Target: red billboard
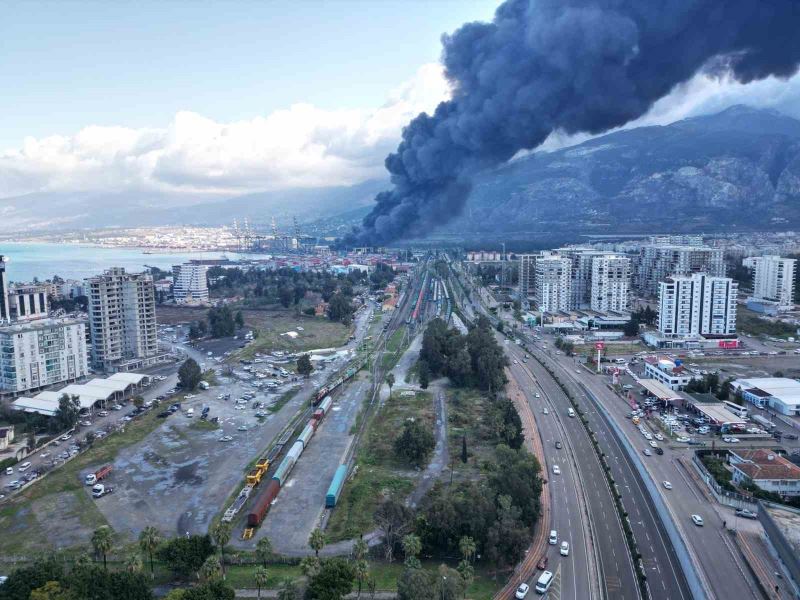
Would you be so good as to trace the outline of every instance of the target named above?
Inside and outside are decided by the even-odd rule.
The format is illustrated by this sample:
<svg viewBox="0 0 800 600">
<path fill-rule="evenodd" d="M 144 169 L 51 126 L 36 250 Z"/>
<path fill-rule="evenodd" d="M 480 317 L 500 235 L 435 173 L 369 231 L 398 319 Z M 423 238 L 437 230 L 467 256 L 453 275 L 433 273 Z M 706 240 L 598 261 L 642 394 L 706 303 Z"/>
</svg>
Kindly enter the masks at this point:
<svg viewBox="0 0 800 600">
<path fill-rule="evenodd" d="M 605 346 L 603 342 L 596 342 L 595 345 L 595 349 L 598 350 L 603 350 Z"/>
<path fill-rule="evenodd" d="M 735 340 L 719 340 L 718 347 L 722 349 L 733 349 L 738 348 L 739 344 L 739 340 L 733 339 Z"/>
</svg>

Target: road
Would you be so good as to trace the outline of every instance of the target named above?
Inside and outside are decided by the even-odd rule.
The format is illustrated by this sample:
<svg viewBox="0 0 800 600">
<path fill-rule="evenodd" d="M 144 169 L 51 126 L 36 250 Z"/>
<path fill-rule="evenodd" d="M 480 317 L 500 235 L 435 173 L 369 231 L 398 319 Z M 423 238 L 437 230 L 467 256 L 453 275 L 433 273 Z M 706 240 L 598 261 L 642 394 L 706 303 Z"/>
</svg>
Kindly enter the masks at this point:
<svg viewBox="0 0 800 600">
<path fill-rule="evenodd" d="M 587 433 L 578 419 L 567 416 L 569 401 L 547 372 L 533 360 L 524 363 L 525 353 L 516 344 L 506 343 L 505 348 L 511 359 L 511 372 L 522 388 L 534 413 L 545 451 L 547 479 L 552 501 L 553 527 L 559 534 L 559 542 L 566 539 L 571 545 L 571 555 L 568 561 L 558 555 L 557 546 L 549 546 L 550 571 L 555 564 L 561 564 L 561 598 L 590 598 L 590 561 L 597 561 L 604 598 L 633 599 L 639 597 L 636 576 L 616 508 L 601 465 L 593 449 Z M 561 475 L 553 475 L 553 464 L 560 467 Z M 562 449 L 555 448 L 556 440 L 561 442 Z M 548 416 L 543 413 L 545 406 L 549 412 Z M 591 541 L 596 545 L 596 556 Z"/>
<path fill-rule="evenodd" d="M 687 469 L 689 451 L 661 444 L 665 454 L 642 458 L 644 465 L 658 488 L 670 511 L 673 521 L 688 544 L 693 561 L 701 567 L 701 576 L 715 598 L 753 599 L 761 597 L 732 540 L 723 527 L 723 520 L 728 520 L 703 493 Z M 624 415 L 630 410 L 626 403 L 605 385 L 603 378 L 581 368 L 577 374 L 572 358 L 563 356 L 546 357 L 563 373 L 568 381 L 584 385 L 612 416 L 635 448 L 642 450 L 647 442 Z M 619 456 L 626 455 L 622 446 L 606 426 L 604 436 Z M 636 482 L 639 478 L 627 460 L 628 464 L 625 470 L 629 482 Z M 704 518 L 705 526 L 697 527 L 691 521 L 691 514 L 698 514 Z M 590 410 L 593 420 L 598 423 L 606 422 L 596 410 Z M 665 565 L 662 558 L 655 554 L 653 558 L 656 565 Z M 672 490 L 665 490 L 663 481 L 670 481 Z M 655 552 L 657 548 L 645 546 L 644 550 Z M 646 517 L 645 511 L 640 511 L 642 517 Z M 731 510 L 728 518 L 734 519 Z"/>
</svg>

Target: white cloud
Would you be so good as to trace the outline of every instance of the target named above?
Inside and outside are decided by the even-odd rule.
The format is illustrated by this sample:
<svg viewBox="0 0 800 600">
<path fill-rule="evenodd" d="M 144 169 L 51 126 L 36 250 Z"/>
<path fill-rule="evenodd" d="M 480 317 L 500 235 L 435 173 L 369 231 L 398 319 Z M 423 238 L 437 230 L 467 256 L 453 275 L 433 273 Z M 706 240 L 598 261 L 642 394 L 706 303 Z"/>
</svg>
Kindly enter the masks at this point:
<svg viewBox="0 0 800 600">
<path fill-rule="evenodd" d="M 308 187 L 357 183 L 368 178 L 385 176 L 383 165 L 384 156 L 396 147 L 402 127 L 419 112 L 433 110 L 437 103 L 449 96 L 448 86 L 438 63 L 422 66 L 412 79 L 391 92 L 382 106 L 369 110 L 323 110 L 308 104 L 296 104 L 265 116 L 238 122 L 220 123 L 190 111 L 178 112 L 166 129 L 141 129 L 89 126 L 72 136 L 55 135 L 39 139 L 26 138 L 21 148 L 0 152 L 0 198 L 38 191 L 94 191 L 136 189 L 228 194 L 301 186 Z"/>
</svg>

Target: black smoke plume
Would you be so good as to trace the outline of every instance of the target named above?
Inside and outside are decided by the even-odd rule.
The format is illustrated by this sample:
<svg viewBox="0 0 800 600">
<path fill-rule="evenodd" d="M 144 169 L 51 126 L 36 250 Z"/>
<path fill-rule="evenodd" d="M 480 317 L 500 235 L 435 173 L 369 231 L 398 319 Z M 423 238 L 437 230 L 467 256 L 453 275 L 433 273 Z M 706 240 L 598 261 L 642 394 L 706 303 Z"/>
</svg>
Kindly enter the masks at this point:
<svg viewBox="0 0 800 600">
<path fill-rule="evenodd" d="M 800 0 L 507 0 L 497 10 L 492 23 L 470 23 L 443 38 L 443 65 L 453 89 L 452 100 L 440 103 L 433 115 L 420 114 L 404 128 L 400 146 L 384 161 L 394 188 L 376 196 L 376 205 L 349 241 L 369 245 L 385 244 L 403 236 L 418 236 L 459 214 L 470 192 L 471 175 L 509 160 L 520 150 L 537 148 L 553 131 L 599 133 L 622 125 L 645 114 L 654 102 L 702 70 L 732 77 L 744 83 L 770 76 L 788 77 L 796 72 L 800 58 Z"/>
</svg>

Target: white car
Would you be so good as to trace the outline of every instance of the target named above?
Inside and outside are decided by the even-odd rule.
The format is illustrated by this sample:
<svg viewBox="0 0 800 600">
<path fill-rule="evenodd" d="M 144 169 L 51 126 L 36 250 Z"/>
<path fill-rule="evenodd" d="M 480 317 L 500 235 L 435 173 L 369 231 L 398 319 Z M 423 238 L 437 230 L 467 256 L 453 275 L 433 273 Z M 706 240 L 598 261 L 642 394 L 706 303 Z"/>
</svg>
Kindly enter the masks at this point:
<svg viewBox="0 0 800 600">
<path fill-rule="evenodd" d="M 663 441 L 664 439 L 663 435 L 659 433 L 655 433 L 657 434 L 654 434 L 655 439 L 659 441 Z"/>
<path fill-rule="evenodd" d="M 536 393 L 535 394 L 535 398 L 540 398 L 540 394 L 538 392 Z"/>
<path fill-rule="evenodd" d="M 560 467 L 557 465 L 553 465 L 552 470 L 554 475 L 560 475 L 561 473 Z"/>
<path fill-rule="evenodd" d="M 682 443 L 686 443 L 690 441 L 690 438 L 689 438 L 685 436 L 680 436 L 676 438 L 677 441 Z"/>
<path fill-rule="evenodd" d="M 695 514 L 691 514 L 691 518 L 693 522 L 696 526 L 703 526 L 704 524 L 703 518 L 699 515 Z"/>
<path fill-rule="evenodd" d="M 544 415 L 548 415 L 549 413 L 549 411 L 547 407 L 543 408 L 543 413 Z"/>
<path fill-rule="evenodd" d="M 526 583 L 522 583 L 517 589 L 515 593 L 515 598 L 521 600 L 522 600 L 526 597 L 528 593 L 530 588 Z"/>
<path fill-rule="evenodd" d="M 518 362 L 515 358 L 513 362 L 514 364 L 518 364 Z"/>
<path fill-rule="evenodd" d="M 228 435 L 227 435 L 220 438 L 219 437 L 219 442 L 229 442 L 233 440 L 233 437 Z"/>
<path fill-rule="evenodd" d="M 645 448 L 643 451 L 644 455 L 650 457 L 648 456 L 652 456 L 652 453 L 650 449 L 649 448 Z"/>
<path fill-rule="evenodd" d="M 644 435 L 645 439 L 649 440 L 647 441 L 651 441 L 653 440 L 653 436 L 649 432 L 645 432 Z"/>
<path fill-rule="evenodd" d="M 562 541 L 560 548 L 560 554 L 563 556 L 568 556 L 569 554 L 569 543 L 565 541 Z"/>
<path fill-rule="evenodd" d="M 551 530 L 550 533 L 548 541 L 549 545 L 556 545 L 558 540 L 557 530 Z"/>
<path fill-rule="evenodd" d="M 663 483 L 662 484 L 665 489 L 670 490 L 673 488 L 672 483 L 668 481 L 663 481 Z"/>
<path fill-rule="evenodd" d="M 649 443 L 649 445 L 653 448 L 657 448 L 658 446 L 656 442 L 651 440 Z"/>
</svg>

